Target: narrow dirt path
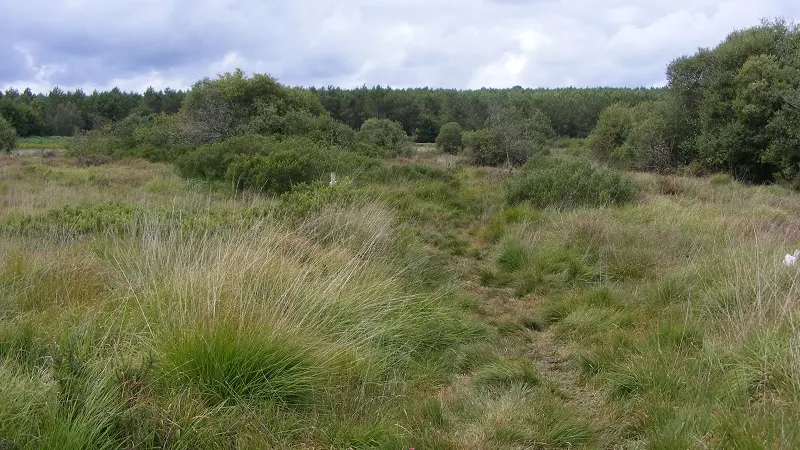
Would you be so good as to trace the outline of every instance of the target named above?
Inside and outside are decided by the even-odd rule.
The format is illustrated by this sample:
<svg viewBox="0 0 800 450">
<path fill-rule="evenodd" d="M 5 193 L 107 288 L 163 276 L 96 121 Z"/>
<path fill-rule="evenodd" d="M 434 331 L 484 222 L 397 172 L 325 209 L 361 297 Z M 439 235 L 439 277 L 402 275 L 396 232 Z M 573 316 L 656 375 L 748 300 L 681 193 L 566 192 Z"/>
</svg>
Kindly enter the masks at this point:
<svg viewBox="0 0 800 450">
<path fill-rule="evenodd" d="M 546 297 L 531 295 L 521 298 L 516 297 L 512 289 L 482 286 L 480 273 L 493 267 L 496 259 L 496 244 L 489 243 L 471 236 L 464 230 L 458 230 L 461 235 L 479 248 L 476 253 L 482 256 L 478 258 L 467 256 L 453 256 L 454 264 L 458 269 L 460 286 L 463 293 L 476 299 L 478 304 L 473 318 L 491 327 L 503 338 L 492 344 L 498 353 L 508 357 L 523 357 L 529 359 L 535 366 L 542 380 L 542 384 L 562 400 L 565 407 L 595 426 L 608 423 L 603 406 L 603 393 L 584 381 L 580 373 L 578 348 L 559 339 L 552 328 L 543 328 L 536 320 L 536 316 Z"/>
</svg>

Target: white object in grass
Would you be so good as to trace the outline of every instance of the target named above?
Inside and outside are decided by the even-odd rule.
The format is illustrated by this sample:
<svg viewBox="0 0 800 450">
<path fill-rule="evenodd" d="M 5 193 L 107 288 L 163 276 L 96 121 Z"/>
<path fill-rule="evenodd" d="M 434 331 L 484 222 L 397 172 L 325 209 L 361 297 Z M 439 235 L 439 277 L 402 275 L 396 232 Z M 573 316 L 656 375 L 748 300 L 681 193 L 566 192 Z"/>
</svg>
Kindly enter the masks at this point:
<svg viewBox="0 0 800 450">
<path fill-rule="evenodd" d="M 329 185 L 331 188 L 335 186 L 337 184 L 337 180 L 335 172 L 331 172 L 330 175 L 330 181 Z"/>
<path fill-rule="evenodd" d="M 800 250 L 796 249 L 794 253 L 792 254 L 786 254 L 784 258 L 784 264 L 789 267 L 791 267 L 795 265 L 800 257 Z"/>
</svg>

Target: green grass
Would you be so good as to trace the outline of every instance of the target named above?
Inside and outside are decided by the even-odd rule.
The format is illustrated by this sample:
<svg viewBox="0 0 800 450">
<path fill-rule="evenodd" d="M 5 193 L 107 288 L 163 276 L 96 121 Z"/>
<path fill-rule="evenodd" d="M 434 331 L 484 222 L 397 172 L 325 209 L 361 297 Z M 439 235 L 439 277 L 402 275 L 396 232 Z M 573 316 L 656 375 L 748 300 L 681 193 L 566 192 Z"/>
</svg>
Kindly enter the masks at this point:
<svg viewBox="0 0 800 450">
<path fill-rule="evenodd" d="M 800 244 L 794 217 L 800 198 L 779 186 L 752 187 L 714 177 L 707 179 L 626 174 L 639 191 L 621 207 L 612 203 L 505 201 L 506 170 L 463 167 L 432 152 L 390 162 L 343 181 L 334 189 L 316 183 L 276 199 L 233 190 L 230 186 L 182 180 L 169 165 L 127 160 L 85 168 L 68 158 L 31 156 L 0 159 L 0 359 L 0 447 L 21 448 L 689 448 L 790 448 L 800 445 L 797 325 L 798 271 L 781 265 L 782 256 Z"/>
<path fill-rule="evenodd" d="M 21 138 L 17 140 L 17 148 L 23 150 L 35 149 L 36 150 L 42 150 L 65 149 L 70 138 L 60 136 L 40 137 L 31 137 Z"/>
<path fill-rule="evenodd" d="M 552 207 L 568 208 L 584 206 L 615 206 L 633 202 L 637 193 L 637 187 L 627 176 L 616 170 L 596 166 L 585 160 L 567 160 L 551 158 L 533 158 L 526 163 L 521 174 L 512 177 L 505 185 L 506 201 L 510 204 L 526 202 L 538 208 Z"/>
</svg>

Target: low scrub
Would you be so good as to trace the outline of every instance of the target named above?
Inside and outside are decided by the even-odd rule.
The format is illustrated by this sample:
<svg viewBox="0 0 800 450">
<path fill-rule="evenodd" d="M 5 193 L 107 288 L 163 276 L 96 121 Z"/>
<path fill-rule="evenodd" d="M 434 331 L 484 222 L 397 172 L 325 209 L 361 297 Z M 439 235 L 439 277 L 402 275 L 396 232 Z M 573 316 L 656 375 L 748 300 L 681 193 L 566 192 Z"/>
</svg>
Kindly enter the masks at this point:
<svg viewBox="0 0 800 450">
<path fill-rule="evenodd" d="M 183 177 L 215 181 L 224 180 L 241 190 L 248 190 L 272 194 L 281 194 L 291 191 L 295 185 L 319 183 L 329 172 L 335 172 L 341 176 L 356 172 L 375 163 L 369 157 L 343 150 L 325 148 L 308 138 L 287 138 L 280 140 L 275 137 L 269 137 L 258 135 L 243 135 L 203 146 L 182 156 L 177 162 L 178 169 Z"/>
<path fill-rule="evenodd" d="M 583 161 L 569 161 L 550 158 L 538 158 L 529 162 L 522 173 L 510 179 L 505 186 L 506 201 L 510 204 L 527 202 L 538 208 L 543 208 L 552 206 L 564 208 L 586 206 L 603 206 L 620 205 L 632 202 L 637 195 L 637 188 L 632 180 L 617 170 L 599 167 Z"/>
<path fill-rule="evenodd" d="M 237 156 L 262 154 L 271 152 L 277 147 L 278 143 L 275 139 L 257 135 L 245 135 L 233 137 L 227 140 L 205 145 L 185 154 L 176 161 L 176 165 L 180 174 L 184 177 L 189 178 L 213 180 L 220 180 L 224 178 L 229 166 Z"/>
<path fill-rule="evenodd" d="M 6 120 L 0 115 L 0 152 L 9 152 L 16 148 L 17 142 L 17 133 L 14 127 Z"/>
<path fill-rule="evenodd" d="M 411 140 L 407 135 L 399 123 L 389 119 L 379 119 L 373 118 L 367 120 L 362 126 L 360 130 L 357 134 L 358 139 L 363 143 L 369 144 L 379 148 L 383 154 L 380 156 L 391 157 L 404 155 L 408 155 L 413 151 Z"/>
</svg>

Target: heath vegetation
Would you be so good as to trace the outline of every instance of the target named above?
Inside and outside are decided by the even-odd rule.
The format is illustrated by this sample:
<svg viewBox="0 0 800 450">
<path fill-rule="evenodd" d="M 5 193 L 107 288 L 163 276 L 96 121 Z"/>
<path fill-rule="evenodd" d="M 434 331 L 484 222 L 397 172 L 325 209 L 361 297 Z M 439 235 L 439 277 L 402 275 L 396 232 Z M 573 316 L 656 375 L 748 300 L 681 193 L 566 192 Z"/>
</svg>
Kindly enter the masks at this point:
<svg viewBox="0 0 800 450">
<path fill-rule="evenodd" d="M 784 266 L 782 257 L 800 245 L 797 157 L 800 33 L 794 25 L 775 21 L 733 33 L 718 46 L 671 62 L 666 89 L 452 90 L 436 89 L 306 89 L 284 86 L 269 76 L 238 71 L 199 81 L 187 91 L 31 93 L 8 90 L 0 98 L 0 149 L 67 149 L 0 156 L 0 448 L 40 449 L 271 448 L 343 449 L 694 448 L 800 448 L 800 340 L 797 335 L 800 289 L 798 268 Z"/>
</svg>

